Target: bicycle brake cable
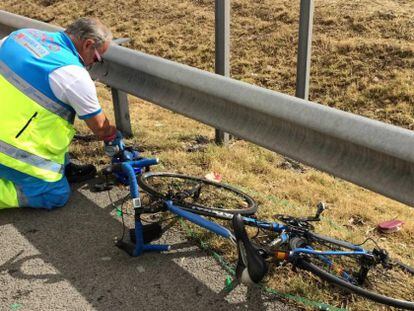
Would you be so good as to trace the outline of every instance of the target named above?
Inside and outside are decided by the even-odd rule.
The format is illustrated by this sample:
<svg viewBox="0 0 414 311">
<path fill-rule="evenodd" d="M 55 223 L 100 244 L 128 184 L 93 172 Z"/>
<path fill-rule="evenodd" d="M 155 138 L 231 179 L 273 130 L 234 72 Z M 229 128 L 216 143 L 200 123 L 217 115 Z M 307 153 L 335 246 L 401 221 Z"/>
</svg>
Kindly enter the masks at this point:
<svg viewBox="0 0 414 311">
<path fill-rule="evenodd" d="M 111 196 L 110 191 L 110 189 L 107 190 L 107 191 L 112 207 L 119 211 L 121 216 L 122 222 L 122 227 L 123 227 L 122 231 L 122 235 L 120 241 L 123 241 L 125 234 L 125 228 L 126 228 L 124 219 L 123 204 L 124 204 L 126 200 L 125 200 L 129 195 L 129 194 L 123 199 L 121 205 L 119 209 L 118 208 L 114 203 Z M 105 181 L 107 184 L 108 180 L 108 176 L 106 175 L 105 175 Z"/>
<path fill-rule="evenodd" d="M 370 241 L 374 243 L 376 247 L 378 247 L 380 250 L 381 248 L 375 240 L 371 238 L 367 238 L 365 241 L 359 244 L 355 244 L 356 246 L 360 246 L 364 245 L 367 241 Z"/>
</svg>

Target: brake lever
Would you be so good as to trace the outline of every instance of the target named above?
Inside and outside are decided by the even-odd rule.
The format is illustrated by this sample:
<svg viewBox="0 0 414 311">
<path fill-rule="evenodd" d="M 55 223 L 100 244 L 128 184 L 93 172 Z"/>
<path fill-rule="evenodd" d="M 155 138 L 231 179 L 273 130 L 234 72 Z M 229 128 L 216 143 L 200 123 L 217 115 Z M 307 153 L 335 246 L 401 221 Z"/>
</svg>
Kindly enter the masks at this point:
<svg viewBox="0 0 414 311">
<path fill-rule="evenodd" d="M 326 211 L 326 207 L 327 208 L 325 203 L 323 202 L 319 202 L 317 205 L 317 211 L 315 217 L 315 219 L 320 219 L 320 216 L 325 209 Z"/>
<path fill-rule="evenodd" d="M 325 203 L 323 202 L 319 202 L 317 205 L 317 211 L 315 215 L 315 216 L 302 219 L 299 220 L 303 221 L 319 221 L 321 220 L 320 216 L 326 209 L 327 208 Z"/>
</svg>

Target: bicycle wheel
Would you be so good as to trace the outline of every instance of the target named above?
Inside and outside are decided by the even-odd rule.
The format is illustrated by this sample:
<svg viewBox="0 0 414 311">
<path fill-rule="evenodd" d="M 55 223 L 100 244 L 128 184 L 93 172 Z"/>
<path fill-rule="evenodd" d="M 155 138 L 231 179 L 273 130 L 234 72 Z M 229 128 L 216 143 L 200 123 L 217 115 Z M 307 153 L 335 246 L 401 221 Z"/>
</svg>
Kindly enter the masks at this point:
<svg viewBox="0 0 414 311">
<path fill-rule="evenodd" d="M 207 179 L 172 173 L 154 172 L 148 172 L 138 176 L 138 182 L 141 188 L 153 197 L 164 200 L 171 200 L 177 205 L 192 212 L 203 215 L 226 219 L 232 219 L 234 214 L 250 215 L 255 213 L 257 209 L 257 205 L 251 197 L 235 188 L 228 185 L 207 180 Z"/>
<path fill-rule="evenodd" d="M 392 259 L 382 250 L 374 250 L 364 255 L 353 255 L 347 256 L 343 255 L 329 256 L 316 255 L 312 254 L 300 255 L 294 263 L 298 267 L 309 271 L 324 280 L 340 287 L 343 289 L 382 304 L 398 308 L 414 310 L 414 268 Z M 315 250 L 324 251 L 330 250 L 335 251 L 348 251 L 355 250 L 355 246 L 347 242 L 337 240 L 319 235 L 315 235 L 317 238 L 310 243 L 301 245 L 300 247 L 311 248 Z M 297 245 L 292 248 L 298 247 Z"/>
</svg>

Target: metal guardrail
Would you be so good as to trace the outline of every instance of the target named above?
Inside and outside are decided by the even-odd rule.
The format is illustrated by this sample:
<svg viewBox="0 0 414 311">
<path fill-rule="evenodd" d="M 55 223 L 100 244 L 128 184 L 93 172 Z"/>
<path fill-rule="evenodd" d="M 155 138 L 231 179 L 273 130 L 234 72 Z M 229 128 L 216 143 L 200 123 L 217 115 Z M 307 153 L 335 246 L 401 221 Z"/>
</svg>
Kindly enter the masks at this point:
<svg viewBox="0 0 414 311">
<path fill-rule="evenodd" d="M 118 46 L 111 46 L 105 57 L 105 63 L 94 68 L 92 74 L 105 84 L 220 129 L 316 168 L 342 178 L 414 207 L 414 132 L 273 91 L 262 88 L 153 56 Z M 33 27 L 50 30 L 52 26 L 0 11 L 0 37 L 16 27 Z"/>
</svg>

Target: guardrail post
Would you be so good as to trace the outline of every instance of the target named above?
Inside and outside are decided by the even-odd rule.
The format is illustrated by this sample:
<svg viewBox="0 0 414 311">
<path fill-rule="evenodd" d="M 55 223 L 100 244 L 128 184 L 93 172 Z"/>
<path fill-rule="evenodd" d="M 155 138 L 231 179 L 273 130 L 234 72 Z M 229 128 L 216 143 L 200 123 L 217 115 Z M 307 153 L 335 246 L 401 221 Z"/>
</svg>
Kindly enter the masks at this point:
<svg viewBox="0 0 414 311">
<path fill-rule="evenodd" d="M 115 88 L 111 88 L 112 98 L 113 99 L 114 111 L 116 127 L 122 132 L 125 137 L 133 137 L 132 132 L 130 119 L 129 108 L 128 98 L 126 93 Z"/>
<path fill-rule="evenodd" d="M 230 76 L 230 64 L 229 60 L 230 50 L 230 0 L 215 0 L 215 73 L 225 76 Z M 218 144 L 227 144 L 231 138 L 229 134 L 219 129 L 215 129 L 215 142 Z"/>
<path fill-rule="evenodd" d="M 303 99 L 308 100 L 309 92 L 310 69 L 311 57 L 312 32 L 313 22 L 314 0 L 301 0 L 300 5 L 300 14 L 299 37 L 298 51 L 297 66 L 296 89 L 296 96 Z"/>
<path fill-rule="evenodd" d="M 111 88 L 114 109 L 115 123 L 117 128 L 122 132 L 125 137 L 133 137 L 130 119 L 129 108 L 129 104 L 127 96 L 127 93 L 121 91 L 115 88 Z M 116 44 L 121 45 L 130 41 L 130 38 L 119 38 L 112 41 Z"/>
</svg>

